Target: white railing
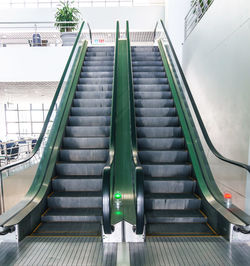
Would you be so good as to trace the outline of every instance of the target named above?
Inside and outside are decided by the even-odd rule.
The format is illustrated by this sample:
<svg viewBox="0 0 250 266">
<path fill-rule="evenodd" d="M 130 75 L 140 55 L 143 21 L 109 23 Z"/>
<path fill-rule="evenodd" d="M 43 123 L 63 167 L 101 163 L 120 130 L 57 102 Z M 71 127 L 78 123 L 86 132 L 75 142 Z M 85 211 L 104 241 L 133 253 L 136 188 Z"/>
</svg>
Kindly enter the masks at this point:
<svg viewBox="0 0 250 266">
<path fill-rule="evenodd" d="M 3 47 L 15 45 L 38 46 L 61 46 L 62 44 L 61 36 L 61 32 L 66 31 L 77 31 L 77 25 L 80 25 L 80 22 L 61 22 L 51 21 L 37 22 L 34 21 L 30 22 L 0 22 L 0 47 Z"/>
<path fill-rule="evenodd" d="M 165 4 L 164 0 L 75 0 L 73 4 L 73 6 L 78 7 L 102 7 L 123 6 L 146 6 L 159 5 L 161 6 Z M 0 1 L 0 8 L 52 8 L 56 8 L 60 5 L 60 0 L 49 0 L 45 1 L 35 0 L 5 0 L 4 2 Z"/>
<path fill-rule="evenodd" d="M 28 156 L 30 155 L 36 144 L 37 140 L 36 138 L 25 138 L 14 141 L 0 142 L 0 167 L 14 162 L 23 159 Z M 38 156 L 39 157 L 40 157 L 42 152 L 40 152 Z M 43 147 L 45 143 L 42 143 L 42 147 Z"/>
<path fill-rule="evenodd" d="M 185 39 L 186 39 L 198 23 L 206 12 L 214 0 L 193 0 L 192 3 L 191 9 L 189 11 L 186 17 L 185 18 Z"/>
</svg>

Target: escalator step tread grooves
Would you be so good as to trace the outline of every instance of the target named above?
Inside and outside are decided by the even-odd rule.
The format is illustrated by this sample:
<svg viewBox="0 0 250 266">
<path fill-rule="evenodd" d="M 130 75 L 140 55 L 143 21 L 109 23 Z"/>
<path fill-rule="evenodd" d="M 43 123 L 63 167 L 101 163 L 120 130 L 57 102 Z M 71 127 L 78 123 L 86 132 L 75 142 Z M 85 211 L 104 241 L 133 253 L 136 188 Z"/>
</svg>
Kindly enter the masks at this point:
<svg viewBox="0 0 250 266">
<path fill-rule="evenodd" d="M 114 47 L 88 47 L 83 64 L 75 95 L 73 101 L 59 154 L 58 161 L 56 165 L 54 178 L 52 178 L 51 192 L 47 198 L 47 209 L 41 217 L 41 222 L 34 230 L 32 235 L 37 236 L 101 236 L 102 204 L 102 172 L 108 157 L 112 96 Z"/>
<path fill-rule="evenodd" d="M 200 210 L 201 206 L 201 199 L 195 194 L 196 188 L 196 181 L 192 176 L 192 165 L 189 159 L 189 154 L 186 148 L 181 127 L 168 81 L 158 47 L 154 46 L 131 46 L 132 58 L 132 63 L 134 90 L 134 96 L 136 120 L 138 152 L 140 161 L 142 165 L 144 174 L 145 211 L 146 219 L 146 234 L 153 236 L 170 236 L 174 235 L 207 236 L 216 234 L 208 224 L 206 215 Z"/>
</svg>

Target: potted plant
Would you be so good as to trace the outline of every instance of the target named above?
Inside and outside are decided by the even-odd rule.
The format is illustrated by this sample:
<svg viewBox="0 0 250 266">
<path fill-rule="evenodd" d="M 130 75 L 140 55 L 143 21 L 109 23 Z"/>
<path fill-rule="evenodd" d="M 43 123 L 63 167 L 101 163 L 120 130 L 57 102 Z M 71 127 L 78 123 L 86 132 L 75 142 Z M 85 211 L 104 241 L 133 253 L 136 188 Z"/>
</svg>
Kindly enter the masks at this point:
<svg viewBox="0 0 250 266">
<path fill-rule="evenodd" d="M 64 2 L 62 1 L 61 0 L 60 5 L 57 9 L 55 16 L 56 21 L 55 26 L 60 29 L 61 34 L 61 38 L 63 42 L 63 46 L 68 46 L 73 45 L 77 35 L 77 32 L 72 32 L 78 28 L 78 24 L 80 17 L 80 12 L 77 8 L 73 7 L 72 6 L 72 5 L 74 1 L 68 1 L 68 0 Z M 66 22 L 71 22 L 69 23 Z"/>
</svg>

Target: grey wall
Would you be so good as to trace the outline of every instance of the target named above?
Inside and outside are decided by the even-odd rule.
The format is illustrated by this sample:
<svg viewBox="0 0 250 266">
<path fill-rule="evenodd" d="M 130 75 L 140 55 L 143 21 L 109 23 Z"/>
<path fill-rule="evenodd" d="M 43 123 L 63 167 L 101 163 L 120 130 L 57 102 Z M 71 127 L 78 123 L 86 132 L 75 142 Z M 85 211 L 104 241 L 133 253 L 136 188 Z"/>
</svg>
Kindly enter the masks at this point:
<svg viewBox="0 0 250 266">
<path fill-rule="evenodd" d="M 217 149 L 224 155 L 232 159 L 248 163 L 249 152 L 250 114 L 250 55 L 249 51 L 250 45 L 250 5 L 249 0 L 240 0 L 234 1 L 221 0 L 215 1 L 196 27 L 184 43 L 183 58 L 183 65 L 185 73 L 210 136 Z M 234 191 L 245 196 L 246 172 L 244 174 L 236 173 L 232 176 L 232 172 L 220 167 L 220 175 L 224 176 L 223 184 L 226 188 L 230 187 Z"/>
<path fill-rule="evenodd" d="M 190 8 L 190 0 L 165 0 L 165 19 L 166 29 L 167 29 L 173 45 L 174 47 L 179 60 L 182 61 L 182 45 L 184 41 L 184 23 L 185 17 L 187 14 Z"/>
</svg>

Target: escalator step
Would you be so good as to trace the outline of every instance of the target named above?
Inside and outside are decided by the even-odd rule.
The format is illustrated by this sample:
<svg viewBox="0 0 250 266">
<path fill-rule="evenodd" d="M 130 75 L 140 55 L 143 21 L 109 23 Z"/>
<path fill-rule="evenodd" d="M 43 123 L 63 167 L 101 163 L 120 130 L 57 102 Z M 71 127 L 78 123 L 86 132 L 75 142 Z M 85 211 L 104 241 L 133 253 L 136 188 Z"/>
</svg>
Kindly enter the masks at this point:
<svg viewBox="0 0 250 266">
<path fill-rule="evenodd" d="M 163 138 L 140 138 L 137 140 L 138 146 L 140 151 L 145 150 L 162 150 L 179 149 L 183 149 L 185 145 L 185 143 L 184 138 L 165 138 L 161 137 Z"/>
<path fill-rule="evenodd" d="M 106 78 L 113 77 L 113 71 L 99 72 L 88 72 L 90 71 L 86 72 L 85 69 L 81 74 L 81 78 Z"/>
<path fill-rule="evenodd" d="M 132 53 L 132 62 L 143 61 L 160 61 L 161 57 L 158 55 L 143 53 Z"/>
<path fill-rule="evenodd" d="M 200 208 L 201 200 L 192 194 L 186 193 L 151 193 L 149 194 L 145 194 L 145 209 L 148 210 L 164 210 L 162 209 L 169 210 L 185 210 L 189 209 L 193 210 L 198 209 Z"/>
<path fill-rule="evenodd" d="M 108 137 L 110 133 L 110 130 L 109 126 L 90 127 L 76 126 L 71 127 L 67 126 L 66 129 L 66 136 L 69 137 Z"/>
<path fill-rule="evenodd" d="M 104 163 L 72 163 L 58 162 L 56 165 L 56 170 L 58 175 L 101 175 L 102 173 L 102 171 L 105 165 Z"/>
<path fill-rule="evenodd" d="M 135 92 L 134 95 L 135 99 L 168 99 L 172 98 L 172 95 L 170 91 L 166 92 Z"/>
<path fill-rule="evenodd" d="M 146 214 L 147 219 L 147 223 L 151 224 L 162 223 L 206 223 L 207 221 L 207 217 L 206 217 L 198 210 L 155 210 L 151 211 L 148 211 Z"/>
<path fill-rule="evenodd" d="M 166 78 L 146 78 L 148 79 L 142 78 L 134 78 L 133 80 L 134 84 L 164 84 L 168 83 L 168 79 Z"/>
<path fill-rule="evenodd" d="M 31 234 L 34 236 L 97 236 L 101 235 L 101 226 L 100 222 L 53 222 L 49 223 L 43 223 L 37 228 L 38 229 Z"/>
<path fill-rule="evenodd" d="M 75 96 L 75 100 L 76 98 L 89 99 L 111 99 L 112 97 L 112 92 L 110 91 L 98 91 L 98 92 L 96 91 L 92 92 L 88 91 L 86 92 L 80 91 L 76 91 Z"/>
<path fill-rule="evenodd" d="M 142 164 L 143 163 L 164 163 L 162 164 L 170 163 L 174 163 L 178 164 L 179 163 L 183 163 L 187 161 L 188 159 L 188 151 L 139 151 L 139 158 Z"/>
<path fill-rule="evenodd" d="M 169 138 L 178 137 L 182 137 L 182 132 L 181 127 L 157 127 L 157 129 L 154 127 L 141 127 L 137 128 L 137 135 L 140 139 L 140 137 L 147 138 Z"/>
<path fill-rule="evenodd" d="M 146 194 L 155 193 L 193 193 L 194 190 L 196 185 L 196 181 L 188 177 L 168 178 L 165 177 L 161 178 L 152 177 L 144 176 L 144 190 Z"/>
<path fill-rule="evenodd" d="M 168 127 L 179 126 L 179 121 L 178 117 L 137 117 L 136 120 L 136 126 L 139 127 Z"/>
<path fill-rule="evenodd" d="M 84 61 L 84 64 L 82 65 L 87 66 L 113 66 L 113 60 L 106 60 L 104 61 Z M 84 70 L 84 67 L 83 68 Z"/>
<path fill-rule="evenodd" d="M 59 152 L 60 156 L 60 160 L 66 162 L 106 162 L 108 158 L 108 150 L 106 149 L 102 149 L 98 150 L 94 149 L 87 149 L 83 150 L 79 149 L 78 150 L 68 149 L 61 149 Z"/>
<path fill-rule="evenodd" d="M 84 73 L 91 72 L 97 73 L 98 75 L 98 72 L 113 72 L 113 65 L 109 65 L 111 66 L 84 66 L 82 67 L 82 71 L 84 71 Z"/>
<path fill-rule="evenodd" d="M 41 217 L 41 221 L 44 222 L 101 222 L 102 216 L 102 209 L 100 208 L 85 208 L 77 209 L 71 208 L 69 209 L 48 209 L 48 210 L 45 215 Z"/>
<path fill-rule="evenodd" d="M 174 103 L 173 99 L 153 99 L 155 100 L 148 99 L 144 100 L 140 99 L 135 99 L 135 107 L 150 108 L 159 108 L 170 107 L 174 107 Z"/>
<path fill-rule="evenodd" d="M 132 64 L 133 68 L 135 66 L 163 66 L 163 63 L 160 61 L 133 61 Z"/>
<path fill-rule="evenodd" d="M 111 99 L 80 99 L 74 99 L 73 102 L 73 106 L 76 107 L 111 107 L 112 102 Z"/>
<path fill-rule="evenodd" d="M 135 111 L 137 117 L 162 117 L 169 116 L 167 117 L 177 116 L 176 108 L 171 107 L 169 108 L 165 107 L 167 108 L 136 108 Z"/>
<path fill-rule="evenodd" d="M 77 86 L 77 90 L 80 91 L 112 91 L 112 84 L 102 84 L 96 85 L 90 84 L 92 85 L 86 84 L 78 84 Z"/>
<path fill-rule="evenodd" d="M 94 78 L 79 78 L 79 83 L 77 84 L 89 84 L 87 85 L 93 84 L 97 85 L 102 84 L 100 85 L 107 84 L 112 84 L 113 79 L 112 77 L 106 78 L 96 78 L 92 77 Z"/>
<path fill-rule="evenodd" d="M 48 207 L 53 209 L 58 208 L 101 208 L 102 206 L 102 192 L 90 191 L 92 192 L 85 192 L 87 191 L 82 192 L 76 191 L 78 192 L 72 192 L 66 191 L 68 192 L 55 192 L 47 199 Z"/>
<path fill-rule="evenodd" d="M 59 176 L 52 180 L 52 187 L 54 192 L 56 191 L 60 192 L 65 191 L 101 191 L 102 189 L 102 176 Z"/>
<path fill-rule="evenodd" d="M 148 84 L 135 84 L 134 86 L 134 90 L 137 91 L 146 91 L 153 92 L 162 91 L 164 92 L 170 90 L 170 88 L 168 84 L 156 84 L 152 85 Z"/>
<path fill-rule="evenodd" d="M 149 78 L 166 78 L 166 76 L 165 72 L 161 71 L 163 72 L 160 71 L 156 72 L 141 72 L 137 71 L 133 73 L 133 78 L 146 78 L 144 79 Z"/>
<path fill-rule="evenodd" d="M 101 138 L 91 137 L 93 138 L 82 138 L 68 137 L 64 137 L 63 140 L 63 148 L 80 149 L 108 149 L 109 145 L 109 138 L 105 137 Z"/>
<path fill-rule="evenodd" d="M 192 168 L 192 166 L 187 164 L 173 164 L 175 165 L 169 164 L 165 164 L 161 165 L 157 164 L 143 164 L 143 170 L 144 174 L 149 176 L 156 177 L 180 177 L 191 176 Z"/>
<path fill-rule="evenodd" d="M 71 110 L 71 115 L 74 116 L 106 116 L 110 116 L 111 114 L 111 108 L 109 107 L 98 107 L 94 108 L 88 107 L 72 107 Z"/>
<path fill-rule="evenodd" d="M 93 61 L 91 62 L 96 61 L 111 61 L 113 64 L 113 60 L 114 56 L 91 56 L 85 55 L 84 62 Z"/>
<path fill-rule="evenodd" d="M 104 47 L 88 47 L 87 52 L 114 52 L 114 46 L 106 46 Z"/>
<path fill-rule="evenodd" d="M 114 51 L 94 51 L 96 52 L 91 51 L 87 51 L 86 54 L 86 56 L 114 56 Z"/>
<path fill-rule="evenodd" d="M 110 124 L 110 117 L 106 116 L 95 116 L 91 117 L 81 116 L 69 116 L 68 121 L 68 126 L 109 126 Z"/>
<path fill-rule="evenodd" d="M 137 72 L 150 72 L 148 73 L 153 72 L 160 72 L 164 71 L 165 74 L 165 70 L 163 66 L 138 66 L 140 67 L 134 66 L 133 69 L 133 74 L 135 74 Z"/>
<path fill-rule="evenodd" d="M 178 224 L 170 223 L 162 223 L 164 224 L 158 223 L 160 224 L 148 224 L 147 227 L 147 235 L 164 236 L 182 235 L 183 236 L 207 236 L 216 235 L 210 228 L 206 223 L 176 223 Z"/>
</svg>

